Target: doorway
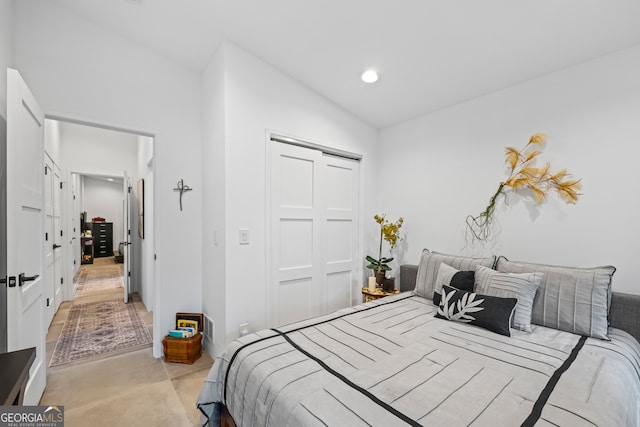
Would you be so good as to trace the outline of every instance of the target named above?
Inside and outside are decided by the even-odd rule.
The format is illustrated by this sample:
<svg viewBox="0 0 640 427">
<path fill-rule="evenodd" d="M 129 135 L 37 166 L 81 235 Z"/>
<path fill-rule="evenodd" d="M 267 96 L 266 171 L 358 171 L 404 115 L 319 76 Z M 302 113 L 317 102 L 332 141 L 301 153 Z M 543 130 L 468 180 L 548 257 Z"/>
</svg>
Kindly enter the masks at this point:
<svg viewBox="0 0 640 427">
<path fill-rule="evenodd" d="M 147 266 L 153 255 L 153 230 L 148 228 L 141 234 L 138 229 L 143 223 L 138 221 L 138 205 L 153 207 L 153 180 L 147 185 L 143 194 L 138 194 L 137 182 L 153 175 L 153 136 L 59 118 L 46 119 L 45 150 L 62 171 L 62 222 L 65 235 L 63 242 L 63 280 L 65 284 L 65 300 L 72 300 L 77 293 L 77 284 L 74 280 L 80 266 L 96 259 L 108 258 L 114 262 L 124 261 L 123 252 L 128 252 L 125 263 L 131 267 L 123 274 L 132 282 L 128 293 L 137 293 L 149 309 L 153 310 L 153 275 L 149 274 Z M 126 216 L 123 207 L 129 193 L 131 197 L 130 210 Z M 146 219 L 154 214 L 151 207 L 144 212 Z M 133 219 L 129 228 L 126 223 L 127 217 Z"/>
</svg>

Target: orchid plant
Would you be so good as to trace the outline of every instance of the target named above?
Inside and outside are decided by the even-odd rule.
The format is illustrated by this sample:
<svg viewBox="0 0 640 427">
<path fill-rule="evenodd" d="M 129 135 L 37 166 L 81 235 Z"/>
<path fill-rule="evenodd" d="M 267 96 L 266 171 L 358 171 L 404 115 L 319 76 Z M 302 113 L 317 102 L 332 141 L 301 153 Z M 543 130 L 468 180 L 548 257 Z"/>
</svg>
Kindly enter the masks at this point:
<svg viewBox="0 0 640 427">
<path fill-rule="evenodd" d="M 393 261 L 394 257 L 382 257 L 382 251 L 383 241 L 387 241 L 392 249 L 396 246 L 400 239 L 399 231 L 402 226 L 404 220 L 401 216 L 396 222 L 391 222 L 386 219 L 386 214 L 379 215 L 375 214 L 374 219 L 379 225 L 380 229 L 379 257 L 376 259 L 370 256 L 366 256 L 366 260 L 370 263 L 367 268 L 375 270 L 379 274 L 392 270 L 388 263 Z"/>
</svg>

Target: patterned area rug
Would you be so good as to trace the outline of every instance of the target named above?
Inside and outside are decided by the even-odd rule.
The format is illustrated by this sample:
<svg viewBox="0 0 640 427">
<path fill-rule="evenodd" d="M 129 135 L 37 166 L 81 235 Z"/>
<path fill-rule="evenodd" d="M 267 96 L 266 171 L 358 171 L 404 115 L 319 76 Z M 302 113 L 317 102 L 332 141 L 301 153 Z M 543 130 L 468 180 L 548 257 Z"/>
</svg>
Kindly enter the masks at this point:
<svg viewBox="0 0 640 427">
<path fill-rule="evenodd" d="M 126 304 L 120 299 L 82 304 L 72 305 L 53 353 L 49 366 L 54 366 L 125 350 L 148 345 L 153 341 L 149 330 L 139 315 L 136 306 L 132 303 Z"/>
<path fill-rule="evenodd" d="M 122 275 L 121 268 L 114 265 L 107 265 L 88 268 L 83 266 L 79 269 L 75 279 L 77 286 L 77 296 L 82 296 L 92 292 L 108 290 L 118 288 L 123 288 Z"/>
</svg>

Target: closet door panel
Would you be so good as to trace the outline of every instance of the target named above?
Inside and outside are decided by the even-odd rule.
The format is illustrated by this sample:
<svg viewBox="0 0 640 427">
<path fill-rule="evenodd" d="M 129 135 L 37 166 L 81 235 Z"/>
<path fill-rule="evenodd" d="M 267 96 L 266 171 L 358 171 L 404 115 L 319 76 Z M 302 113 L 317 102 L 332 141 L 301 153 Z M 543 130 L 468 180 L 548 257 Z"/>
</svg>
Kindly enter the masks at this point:
<svg viewBox="0 0 640 427">
<path fill-rule="evenodd" d="M 357 277 L 363 261 L 357 258 L 358 242 L 359 169 L 358 161 L 328 155 L 319 150 L 273 141 L 271 147 L 269 184 L 270 214 L 268 229 L 270 240 L 267 315 L 267 324 L 272 327 L 327 313 L 351 305 L 355 294 L 354 289 L 360 288 Z"/>
</svg>

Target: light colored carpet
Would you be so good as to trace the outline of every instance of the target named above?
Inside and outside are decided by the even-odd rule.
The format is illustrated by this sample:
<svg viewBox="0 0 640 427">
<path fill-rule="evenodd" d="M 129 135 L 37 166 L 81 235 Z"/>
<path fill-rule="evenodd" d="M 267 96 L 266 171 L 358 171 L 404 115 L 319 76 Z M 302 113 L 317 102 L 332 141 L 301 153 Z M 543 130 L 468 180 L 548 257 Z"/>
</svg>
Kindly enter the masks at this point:
<svg viewBox="0 0 640 427">
<path fill-rule="evenodd" d="M 125 350 L 130 350 L 144 346 L 150 346 L 152 341 L 151 333 L 140 316 L 134 304 L 125 304 L 122 299 L 103 301 L 72 305 L 67 318 L 55 347 L 49 367 L 104 355 Z"/>
</svg>

